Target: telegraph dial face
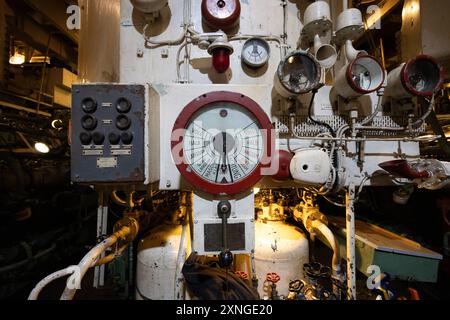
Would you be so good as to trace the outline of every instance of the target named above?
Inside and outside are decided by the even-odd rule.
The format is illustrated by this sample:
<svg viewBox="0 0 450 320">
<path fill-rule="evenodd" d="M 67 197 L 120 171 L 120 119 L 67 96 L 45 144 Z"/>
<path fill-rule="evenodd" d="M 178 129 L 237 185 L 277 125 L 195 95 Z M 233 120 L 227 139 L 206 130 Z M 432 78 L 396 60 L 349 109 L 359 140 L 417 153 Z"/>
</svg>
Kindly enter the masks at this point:
<svg viewBox="0 0 450 320">
<path fill-rule="evenodd" d="M 183 163 L 177 165 L 183 177 L 194 186 L 207 193 L 232 195 L 242 192 L 253 187 L 261 177 L 262 160 L 267 154 L 270 132 L 272 127 L 270 121 L 264 112 L 253 100 L 239 94 L 228 92 L 218 92 L 205 95 L 199 98 L 186 107 L 178 119 L 173 132 L 178 131 L 181 137 L 172 142 L 173 156 Z M 182 133 L 179 129 L 185 129 Z"/>
</svg>

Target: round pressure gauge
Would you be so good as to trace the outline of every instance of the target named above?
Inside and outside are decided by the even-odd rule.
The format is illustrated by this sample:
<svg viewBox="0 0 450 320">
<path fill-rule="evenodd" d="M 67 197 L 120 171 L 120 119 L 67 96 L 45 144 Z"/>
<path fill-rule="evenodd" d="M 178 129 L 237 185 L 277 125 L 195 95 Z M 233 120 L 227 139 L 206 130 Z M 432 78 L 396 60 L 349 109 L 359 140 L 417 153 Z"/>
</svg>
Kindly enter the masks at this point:
<svg viewBox="0 0 450 320">
<path fill-rule="evenodd" d="M 321 75 L 321 67 L 312 55 L 303 51 L 294 51 L 285 58 L 279 65 L 275 79 L 275 89 L 280 95 L 286 98 L 308 93 L 319 86 Z"/>
<path fill-rule="evenodd" d="M 218 195 L 234 195 L 250 189 L 261 179 L 262 175 L 261 171 L 264 167 L 263 163 L 269 163 L 271 148 L 271 135 L 272 125 L 267 115 L 255 101 L 241 94 L 229 92 L 212 92 L 198 98 L 186 106 L 176 121 L 172 136 L 172 155 L 178 169 L 184 178 L 193 186 L 206 193 Z"/>
<path fill-rule="evenodd" d="M 268 61 L 270 57 L 270 47 L 268 43 L 264 40 L 260 38 L 251 38 L 244 43 L 242 54 L 242 61 L 248 66 L 252 68 L 259 68 L 265 65 Z"/>
</svg>

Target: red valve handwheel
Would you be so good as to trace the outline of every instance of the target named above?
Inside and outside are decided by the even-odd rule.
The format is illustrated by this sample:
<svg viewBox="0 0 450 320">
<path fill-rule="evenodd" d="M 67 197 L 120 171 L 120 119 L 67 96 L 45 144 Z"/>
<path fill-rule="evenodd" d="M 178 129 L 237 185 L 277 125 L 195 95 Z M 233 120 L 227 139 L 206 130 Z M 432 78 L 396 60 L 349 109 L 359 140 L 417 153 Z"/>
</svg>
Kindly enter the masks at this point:
<svg viewBox="0 0 450 320">
<path fill-rule="evenodd" d="M 266 280 L 269 282 L 271 282 L 275 284 L 279 282 L 281 278 L 280 277 L 277 273 L 268 273 L 266 277 Z"/>
</svg>

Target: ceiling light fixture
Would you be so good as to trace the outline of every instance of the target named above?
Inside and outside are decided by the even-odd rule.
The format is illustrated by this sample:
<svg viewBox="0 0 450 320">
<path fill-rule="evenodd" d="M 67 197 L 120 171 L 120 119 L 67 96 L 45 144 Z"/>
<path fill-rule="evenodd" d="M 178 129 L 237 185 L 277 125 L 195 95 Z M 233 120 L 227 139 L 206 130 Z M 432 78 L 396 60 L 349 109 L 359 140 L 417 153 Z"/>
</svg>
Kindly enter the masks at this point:
<svg viewBox="0 0 450 320">
<path fill-rule="evenodd" d="M 43 154 L 48 154 L 50 151 L 50 149 L 48 145 L 44 143 L 40 142 L 36 142 L 34 146 L 36 151 Z"/>
<path fill-rule="evenodd" d="M 10 56 L 9 63 L 12 65 L 20 65 L 24 64 L 26 59 L 24 51 L 22 48 L 18 48 L 16 47 L 13 54 Z"/>
</svg>

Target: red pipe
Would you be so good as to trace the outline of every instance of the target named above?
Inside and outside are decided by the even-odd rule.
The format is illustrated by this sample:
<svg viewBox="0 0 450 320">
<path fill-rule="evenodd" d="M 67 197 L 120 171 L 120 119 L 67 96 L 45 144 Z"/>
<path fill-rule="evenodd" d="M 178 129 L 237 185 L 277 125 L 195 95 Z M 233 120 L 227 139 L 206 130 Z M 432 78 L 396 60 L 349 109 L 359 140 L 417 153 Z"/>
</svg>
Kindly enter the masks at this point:
<svg viewBox="0 0 450 320">
<path fill-rule="evenodd" d="M 396 160 L 392 161 L 386 162 L 380 164 L 379 166 L 386 171 L 390 173 L 404 178 L 413 179 L 420 179 L 429 178 L 430 176 L 428 172 L 419 172 L 412 168 L 409 163 L 405 160 Z"/>
</svg>

